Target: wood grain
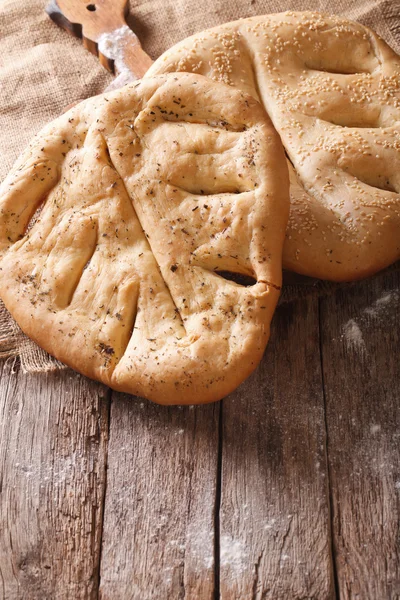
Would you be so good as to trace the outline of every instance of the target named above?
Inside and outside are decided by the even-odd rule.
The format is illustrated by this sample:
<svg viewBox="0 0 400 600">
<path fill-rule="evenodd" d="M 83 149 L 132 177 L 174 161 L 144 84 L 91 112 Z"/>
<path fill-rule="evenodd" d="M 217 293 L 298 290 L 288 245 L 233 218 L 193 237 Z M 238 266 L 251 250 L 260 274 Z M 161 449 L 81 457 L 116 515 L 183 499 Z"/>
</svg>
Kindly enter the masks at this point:
<svg viewBox="0 0 400 600">
<path fill-rule="evenodd" d="M 217 473 L 219 404 L 193 407 L 163 407 L 125 395 L 113 393 L 108 464 L 108 473 L 101 567 L 100 596 L 101 600 L 130 599 L 157 600 L 161 599 L 210 600 L 214 597 L 214 525 Z"/>
<path fill-rule="evenodd" d="M 1 364 L 0 395 L 0 599 L 5 600 L 63 600 L 69 598 L 87 600 L 97 597 L 103 498 L 105 487 L 105 462 L 108 422 L 108 402 L 106 389 L 98 383 L 92 382 L 70 371 L 27 376 L 19 372 L 13 373 L 9 362 Z"/>
<path fill-rule="evenodd" d="M 220 525 L 220 590 L 222 600 L 265 599 L 278 600 L 315 599 L 322 600 L 334 597 L 330 543 L 330 531 L 325 430 L 319 343 L 318 299 L 309 299 L 281 306 L 274 317 L 272 337 L 263 360 L 256 373 L 223 403 L 223 435 Z"/>
<path fill-rule="evenodd" d="M 400 542 L 399 535 L 400 513 L 400 362 L 400 330 L 399 325 L 400 303 L 400 273 L 392 273 L 373 281 L 360 283 L 321 301 L 321 321 L 324 382 L 327 408 L 328 450 L 332 492 L 334 550 L 336 555 L 338 586 L 341 599 L 381 600 L 400 598 Z"/>
<path fill-rule="evenodd" d="M 341 599 L 383 600 L 399 598 L 399 511 L 400 467 L 399 421 L 400 279 L 396 272 L 377 280 L 360 283 L 323 300 L 307 299 L 279 308 L 274 321 L 272 339 L 259 369 L 245 384 L 220 405 L 191 408 L 164 408 L 114 392 L 110 418 L 106 389 L 70 371 L 38 376 L 11 373 L 11 364 L 1 365 L 0 398 L 0 600 L 134 599 L 183 598 L 189 599 L 322 600 L 335 597 L 332 570 L 326 445 L 328 450 L 337 586 Z M 110 429 L 107 487 L 99 585 L 99 566 L 109 423 Z M 320 368 L 319 326 L 322 337 L 323 381 Z M 222 450 L 222 480 L 219 494 L 219 446 Z"/>
</svg>

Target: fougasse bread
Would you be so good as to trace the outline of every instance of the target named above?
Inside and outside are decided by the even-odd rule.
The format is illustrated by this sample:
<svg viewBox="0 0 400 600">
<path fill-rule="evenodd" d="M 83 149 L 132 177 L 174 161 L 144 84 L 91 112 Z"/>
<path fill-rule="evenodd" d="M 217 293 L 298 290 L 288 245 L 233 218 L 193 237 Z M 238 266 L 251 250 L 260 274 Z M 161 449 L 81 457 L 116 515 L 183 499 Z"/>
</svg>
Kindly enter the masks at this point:
<svg viewBox="0 0 400 600">
<path fill-rule="evenodd" d="M 192 71 L 234 86 L 261 100 L 280 135 L 286 150 L 290 174 L 291 208 L 283 255 L 283 266 L 287 269 L 318 278 L 340 281 L 357 279 L 374 273 L 400 258 L 400 58 L 386 43 L 367 27 L 340 17 L 311 12 L 287 12 L 239 20 L 195 35 L 178 44 L 161 56 L 149 70 L 148 75 L 172 71 Z"/>
<path fill-rule="evenodd" d="M 282 144 L 262 106 L 248 94 L 197 75 L 182 73 L 146 79 L 81 103 L 43 129 L 18 161 L 0 190 L 0 295 L 21 328 L 43 348 L 78 371 L 110 386 L 164 404 L 190 404 L 214 401 L 229 393 L 249 375 L 261 358 L 269 336 L 270 322 L 279 296 L 282 250 L 289 209 L 289 182 Z M 234 273 L 251 279 L 247 285 L 230 280 Z"/>
</svg>

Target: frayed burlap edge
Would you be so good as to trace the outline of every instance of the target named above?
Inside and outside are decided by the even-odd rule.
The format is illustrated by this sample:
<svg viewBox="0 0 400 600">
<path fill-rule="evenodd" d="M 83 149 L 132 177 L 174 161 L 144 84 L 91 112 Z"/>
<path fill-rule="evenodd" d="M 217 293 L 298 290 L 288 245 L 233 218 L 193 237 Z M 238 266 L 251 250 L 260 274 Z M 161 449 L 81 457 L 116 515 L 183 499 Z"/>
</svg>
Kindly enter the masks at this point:
<svg viewBox="0 0 400 600">
<path fill-rule="evenodd" d="M 22 371 L 26 373 L 39 373 L 62 370 L 68 367 L 47 353 L 28 337 L 23 332 L 7 310 L 3 302 L 0 299 L 0 360 L 5 360 L 14 357 L 19 360 Z"/>
<path fill-rule="evenodd" d="M 67 369 L 65 365 L 50 355 L 24 334 L 0 300 L 0 360 L 8 359 L 13 357 L 20 362 L 20 367 L 24 373 L 42 373 Z M 279 305 L 287 304 L 302 299 L 314 297 L 322 298 L 340 290 L 350 289 L 359 282 L 343 283 L 335 283 L 313 279 L 286 272 L 283 277 L 291 282 L 283 286 Z M 390 272 L 400 271 L 400 261 L 374 276 L 369 281 L 378 279 Z M 297 283 L 292 283 L 293 279 Z"/>
</svg>

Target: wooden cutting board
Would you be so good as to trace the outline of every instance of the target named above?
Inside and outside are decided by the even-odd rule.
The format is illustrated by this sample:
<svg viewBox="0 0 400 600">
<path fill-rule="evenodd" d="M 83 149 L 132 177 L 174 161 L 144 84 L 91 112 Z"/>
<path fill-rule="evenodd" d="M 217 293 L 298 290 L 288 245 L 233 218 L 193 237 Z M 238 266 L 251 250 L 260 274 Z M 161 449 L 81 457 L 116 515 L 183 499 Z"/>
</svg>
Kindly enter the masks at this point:
<svg viewBox="0 0 400 600">
<path fill-rule="evenodd" d="M 151 65 L 153 61 L 143 49 L 137 36 L 125 21 L 129 11 L 129 0 L 95 0 L 91 3 L 86 0 L 52 0 L 46 8 L 47 13 L 53 21 L 73 35 L 82 39 L 84 47 L 97 56 L 101 64 L 108 70 L 118 76 L 105 91 L 116 89 L 143 76 Z"/>
</svg>

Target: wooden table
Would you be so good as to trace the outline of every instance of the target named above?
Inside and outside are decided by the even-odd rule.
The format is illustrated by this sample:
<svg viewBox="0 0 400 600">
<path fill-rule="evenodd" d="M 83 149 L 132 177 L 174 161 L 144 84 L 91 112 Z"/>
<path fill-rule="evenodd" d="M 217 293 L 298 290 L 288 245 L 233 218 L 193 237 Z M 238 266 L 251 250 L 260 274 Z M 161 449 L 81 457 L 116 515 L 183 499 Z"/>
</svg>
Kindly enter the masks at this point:
<svg viewBox="0 0 400 600">
<path fill-rule="evenodd" d="M 113 392 L 70 371 L 46 375 L 24 375 L 9 362 L 1 365 L 0 408 L 0 598 L 5 600 L 154 599 L 323 600 L 329 598 L 379 600 L 400 598 L 399 522 L 400 476 L 400 323 L 400 273 L 389 273 L 376 280 L 361 283 L 321 299 L 308 298 L 280 307 L 274 320 L 272 338 L 260 367 L 232 396 L 217 405 L 166 408 Z"/>
</svg>

